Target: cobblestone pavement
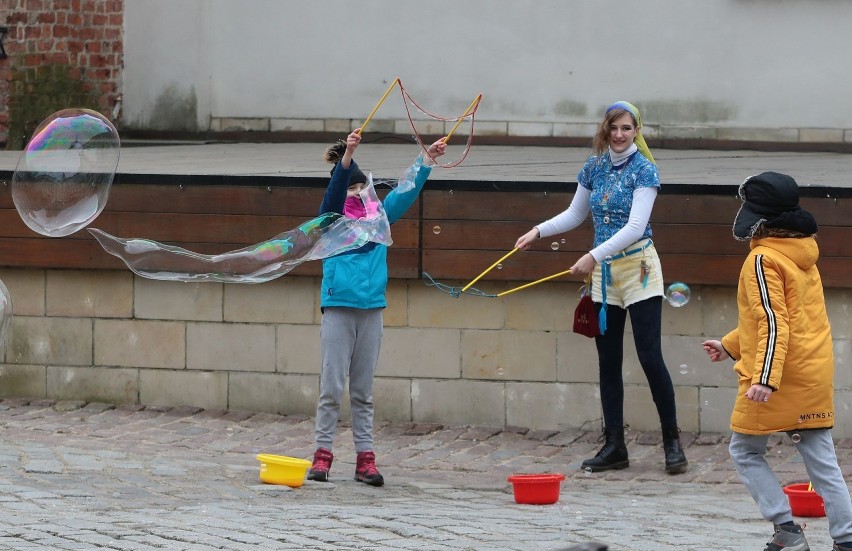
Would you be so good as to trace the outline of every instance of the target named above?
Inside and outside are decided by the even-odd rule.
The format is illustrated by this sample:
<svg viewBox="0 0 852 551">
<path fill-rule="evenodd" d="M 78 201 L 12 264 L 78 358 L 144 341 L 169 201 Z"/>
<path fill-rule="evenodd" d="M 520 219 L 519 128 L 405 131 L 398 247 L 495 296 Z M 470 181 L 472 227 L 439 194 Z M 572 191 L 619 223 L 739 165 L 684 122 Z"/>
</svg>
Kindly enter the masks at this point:
<svg viewBox="0 0 852 551">
<path fill-rule="evenodd" d="M 682 435 L 691 466 L 686 474 L 670 476 L 663 473 L 660 435 L 629 431 L 631 466 L 627 470 L 587 475 L 577 467 L 598 448 L 597 433 L 580 431 L 551 432 L 393 423 L 376 426 L 376 451 L 387 485 L 378 489 L 352 481 L 354 454 L 349 426 L 340 424 L 331 483 L 307 483 L 298 489 L 260 483 L 257 452 L 309 458 L 313 451 L 313 419 L 246 412 L 22 400 L 0 401 L 0 549 L 231 550 L 261 549 L 450 550 L 561 550 L 582 542 L 599 541 L 616 550 L 712 549 L 723 550 L 763 549 L 771 530 L 737 480 L 727 456 L 727 437 L 719 434 Z M 515 504 L 507 475 L 518 473 L 562 472 L 566 475 L 557 504 L 540 506 Z M 781 437 L 774 440 L 770 456 L 783 483 L 807 480 L 793 445 Z M 812 550 L 831 548 L 825 519 L 806 519 Z M 838 441 L 840 463 L 848 467 L 852 441 Z"/>
</svg>

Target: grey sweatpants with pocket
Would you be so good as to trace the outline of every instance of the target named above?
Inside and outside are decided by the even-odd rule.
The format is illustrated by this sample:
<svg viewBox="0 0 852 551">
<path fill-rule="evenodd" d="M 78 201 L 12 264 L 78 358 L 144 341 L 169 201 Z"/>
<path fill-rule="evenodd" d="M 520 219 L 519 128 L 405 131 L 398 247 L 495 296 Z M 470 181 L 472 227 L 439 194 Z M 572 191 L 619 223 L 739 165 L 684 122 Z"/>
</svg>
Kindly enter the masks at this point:
<svg viewBox="0 0 852 551">
<path fill-rule="evenodd" d="M 831 433 L 828 428 L 786 432 L 793 439 L 814 489 L 823 498 L 831 537 L 837 542 L 852 541 L 852 499 L 838 463 Z M 764 518 L 776 525 L 793 520 L 788 498 L 783 492 L 782 486 L 765 458 L 769 435 L 750 435 L 733 432 L 729 448 L 731 457 L 740 478 L 751 494 Z"/>
<path fill-rule="evenodd" d="M 382 308 L 364 309 L 337 307 L 325 307 L 321 323 L 321 349 L 322 365 L 319 396 L 316 419 L 316 446 L 331 450 L 339 416 L 341 402 L 347 378 L 349 378 L 349 394 L 352 416 L 353 439 L 356 453 L 373 449 L 372 435 L 374 414 L 373 393 L 373 379 L 379 355 L 383 328 Z"/>
</svg>

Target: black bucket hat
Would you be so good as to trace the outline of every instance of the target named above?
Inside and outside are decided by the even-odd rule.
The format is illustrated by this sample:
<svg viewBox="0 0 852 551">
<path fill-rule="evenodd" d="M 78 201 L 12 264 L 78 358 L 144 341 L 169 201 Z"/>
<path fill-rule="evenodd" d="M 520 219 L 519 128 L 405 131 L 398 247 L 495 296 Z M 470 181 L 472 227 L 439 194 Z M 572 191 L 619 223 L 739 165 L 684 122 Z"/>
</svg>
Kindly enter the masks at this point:
<svg viewBox="0 0 852 551">
<path fill-rule="evenodd" d="M 735 218 L 733 229 L 734 237 L 739 240 L 750 240 L 757 229 L 762 225 L 768 228 L 783 229 L 811 236 L 817 232 L 818 227 L 813 215 L 799 206 L 799 190 L 796 181 L 790 176 L 775 172 L 765 172 L 748 178 L 739 187 L 738 194 L 743 203 Z"/>
</svg>

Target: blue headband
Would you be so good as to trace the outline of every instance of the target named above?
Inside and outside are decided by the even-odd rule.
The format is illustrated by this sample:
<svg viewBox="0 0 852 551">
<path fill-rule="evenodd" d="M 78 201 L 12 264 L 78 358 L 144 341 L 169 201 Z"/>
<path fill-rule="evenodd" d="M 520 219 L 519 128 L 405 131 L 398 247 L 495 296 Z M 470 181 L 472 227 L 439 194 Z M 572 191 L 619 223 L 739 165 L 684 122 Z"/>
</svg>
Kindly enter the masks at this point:
<svg viewBox="0 0 852 551">
<path fill-rule="evenodd" d="M 636 121 L 637 129 L 641 129 L 642 125 L 641 118 L 638 108 L 632 104 L 626 101 L 618 101 L 607 108 L 606 113 L 616 109 L 621 109 L 630 113 Z M 635 142 L 640 153 L 641 153 L 651 162 L 655 164 L 656 163 L 640 131 L 638 132 L 634 141 Z"/>
<path fill-rule="evenodd" d="M 626 101 L 618 101 L 613 104 L 606 109 L 606 114 L 615 109 L 622 109 L 628 111 L 633 116 L 636 121 L 638 129 L 642 127 L 641 118 L 638 108 L 632 104 Z"/>
</svg>

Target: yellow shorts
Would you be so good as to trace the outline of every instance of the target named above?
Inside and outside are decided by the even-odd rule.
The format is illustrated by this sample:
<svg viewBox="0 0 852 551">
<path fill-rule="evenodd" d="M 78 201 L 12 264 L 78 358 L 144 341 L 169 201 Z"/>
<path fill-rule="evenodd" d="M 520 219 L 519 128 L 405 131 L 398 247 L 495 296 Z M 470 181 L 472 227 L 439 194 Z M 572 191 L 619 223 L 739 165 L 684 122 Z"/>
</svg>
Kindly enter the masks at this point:
<svg viewBox="0 0 852 551">
<path fill-rule="evenodd" d="M 606 290 L 606 304 L 624 308 L 646 299 L 658 296 L 664 296 L 664 284 L 660 260 L 652 242 L 648 247 L 638 252 L 611 261 L 609 267 L 611 283 Z M 592 274 L 592 300 L 597 303 L 603 303 L 601 287 L 602 267 L 598 262 Z M 625 249 L 622 253 L 642 247 L 649 240 L 645 237 Z"/>
</svg>

